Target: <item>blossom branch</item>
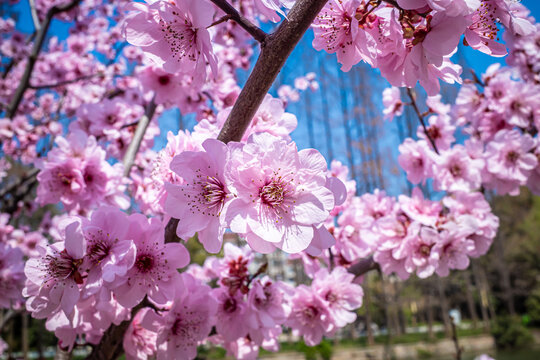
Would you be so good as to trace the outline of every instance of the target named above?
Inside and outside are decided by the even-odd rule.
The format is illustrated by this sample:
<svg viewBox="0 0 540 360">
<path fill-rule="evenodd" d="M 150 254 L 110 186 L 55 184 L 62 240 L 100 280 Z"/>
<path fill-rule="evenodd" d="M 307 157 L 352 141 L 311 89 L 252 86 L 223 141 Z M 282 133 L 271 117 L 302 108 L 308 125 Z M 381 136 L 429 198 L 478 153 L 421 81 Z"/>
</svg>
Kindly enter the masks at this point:
<svg viewBox="0 0 540 360">
<path fill-rule="evenodd" d="M 79 4 L 82 0 L 72 0 L 71 2 L 61 5 L 56 5 L 50 8 L 46 14 L 44 22 L 37 33 L 35 42 L 31 53 L 28 58 L 28 62 L 26 66 L 25 71 L 17 88 L 7 111 L 6 117 L 13 118 L 16 113 L 24 94 L 29 87 L 30 78 L 47 34 L 51 21 L 57 14 L 71 10 Z"/>
<path fill-rule="evenodd" d="M 245 30 L 256 40 L 260 43 L 263 44 L 267 38 L 268 35 L 265 32 L 255 25 L 241 14 L 232 6 L 225 0 L 211 0 L 214 4 L 226 13 L 230 18 L 236 22 Z M 210 26 L 215 25 L 214 23 Z"/>
<path fill-rule="evenodd" d="M 124 176 L 129 176 L 130 172 L 135 160 L 136 155 L 139 149 L 145 133 L 155 112 L 156 108 L 156 104 L 153 99 L 146 107 L 146 111 L 142 118 L 139 121 L 132 140 L 129 145 L 123 160 L 124 170 Z"/>
<path fill-rule="evenodd" d="M 285 19 L 274 33 L 267 36 L 264 46 L 252 72 L 249 77 L 219 135 L 218 140 L 227 143 L 231 141 L 240 141 L 250 122 L 288 57 L 327 1 L 328 0 L 298 0 L 288 14 L 288 19 Z M 176 234 L 176 230 L 179 220 L 171 218 L 166 226 L 165 233 L 165 242 L 175 242 L 181 240 Z M 227 2 L 219 0 L 211 0 L 216 4 L 226 4 L 236 12 Z"/>
<path fill-rule="evenodd" d="M 430 134 L 425 123 L 424 117 L 422 113 L 420 111 L 416 103 L 416 97 L 412 90 L 409 88 L 407 88 L 407 93 L 411 101 L 411 103 L 410 103 L 414 110 L 423 128 L 424 132 L 426 136 L 430 142 L 435 152 L 439 155 L 441 155 L 440 154 L 434 141 L 430 135 Z"/>
<path fill-rule="evenodd" d="M 325 4 L 328 0 L 298 0 L 288 14 L 287 18 L 280 25 L 277 30 L 266 38 L 265 44 L 251 74 L 250 75 L 220 133 L 218 139 L 226 143 L 230 141 L 240 141 L 250 122 L 288 57 Z M 216 3 L 222 1 L 212 0 Z"/>
</svg>

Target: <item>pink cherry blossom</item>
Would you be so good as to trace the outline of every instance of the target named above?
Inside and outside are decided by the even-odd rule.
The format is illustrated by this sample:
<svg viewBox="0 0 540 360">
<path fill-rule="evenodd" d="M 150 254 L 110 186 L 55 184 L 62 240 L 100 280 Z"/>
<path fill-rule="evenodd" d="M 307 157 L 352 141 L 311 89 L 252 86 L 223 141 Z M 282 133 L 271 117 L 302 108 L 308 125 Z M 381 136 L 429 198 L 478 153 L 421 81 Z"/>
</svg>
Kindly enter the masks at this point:
<svg viewBox="0 0 540 360">
<path fill-rule="evenodd" d="M 342 267 L 336 267 L 330 272 L 324 268 L 318 271 L 315 275 L 311 287 L 326 303 L 333 321 L 337 327 L 343 327 L 350 323 L 354 322 L 356 318 L 356 314 L 354 311 L 362 306 L 363 291 L 359 284 L 352 284 L 355 276 Z"/>
<path fill-rule="evenodd" d="M 330 334 L 335 328 L 334 322 L 329 310 L 328 306 L 318 294 L 310 288 L 304 285 L 300 285 L 295 289 L 295 293 L 291 300 L 292 308 L 288 319 L 285 324 L 292 328 L 294 335 L 302 336 L 307 346 L 313 346 L 319 343 L 324 335 Z"/>
<path fill-rule="evenodd" d="M 536 144 L 535 140 L 528 134 L 521 135 L 518 130 L 501 130 L 496 134 L 494 139 L 487 144 L 485 154 L 486 164 L 487 186 L 494 189 L 500 194 L 507 194 L 518 195 L 520 185 L 525 185 L 532 170 L 536 168 L 538 162 L 536 157 L 531 151 L 535 148 Z"/>
<path fill-rule="evenodd" d="M 276 246 L 289 253 L 299 252 L 307 248 L 313 239 L 314 227 L 325 221 L 334 206 L 334 197 L 331 191 L 325 187 L 327 167 L 326 162 L 318 151 L 311 149 L 298 152 L 294 143 L 288 143 L 267 133 L 251 136 L 247 144 L 240 149 L 232 151 L 230 165 L 233 191 L 238 195 L 231 202 L 226 215 L 232 231 L 245 235 L 250 246 L 256 250 L 270 253 Z"/>
<path fill-rule="evenodd" d="M 171 307 L 163 316 L 158 316 L 154 311 L 148 311 L 142 321 L 143 326 L 149 330 L 157 333 L 157 359 L 163 360 L 186 359 L 193 359 L 197 356 L 197 345 L 206 338 L 215 322 L 215 316 L 218 304 L 216 300 L 210 295 L 210 287 L 199 282 L 188 274 L 181 274 L 176 287 L 178 291 Z"/>
<path fill-rule="evenodd" d="M 87 245 L 86 257 L 84 267 L 88 274 L 85 286 L 86 290 L 86 294 L 93 294 L 100 290 L 103 285 L 112 283 L 118 278 L 125 276 L 128 270 L 134 265 L 135 259 L 135 255 L 137 250 L 132 240 L 126 236 L 130 226 L 127 215 L 119 210 L 112 207 L 102 207 L 92 213 L 90 221 L 82 218 L 82 229 Z"/>
<path fill-rule="evenodd" d="M 402 101 L 401 102 L 401 97 L 399 88 L 395 87 L 386 88 L 383 92 L 383 97 L 382 99 L 384 108 L 383 113 L 385 115 L 385 119 L 392 120 L 396 116 L 401 116 L 403 113 L 403 109 L 404 105 Z"/>
<path fill-rule="evenodd" d="M 170 73 L 182 72 L 204 77 L 206 70 L 206 61 L 210 64 L 213 72 L 217 73 L 217 62 L 212 50 L 212 46 L 207 28 L 212 22 L 214 9 L 210 2 L 197 0 L 178 0 L 174 3 L 163 1 L 149 1 L 149 4 L 139 3 L 132 3 L 129 9 L 134 11 L 125 18 L 124 36 L 130 44 L 141 47 L 147 57 L 154 63 Z"/>
<path fill-rule="evenodd" d="M 124 276 L 117 279 L 112 286 L 118 301 L 124 307 L 135 307 L 147 294 L 149 299 L 159 304 L 164 304 L 175 297 L 175 280 L 178 275 L 177 269 L 186 266 L 189 262 L 189 254 L 184 246 L 178 243 L 172 243 L 164 244 L 164 225 L 156 218 L 148 219 L 140 214 L 132 214 L 129 218 L 129 228 L 125 238 L 132 239 L 137 249 L 135 263 Z"/>
<path fill-rule="evenodd" d="M 24 269 L 23 254 L 21 250 L 10 246 L 0 241 L 0 308 L 9 308 L 17 305 L 22 302 L 21 290 L 23 290 L 25 278 Z"/>
<path fill-rule="evenodd" d="M 125 333 L 123 340 L 123 347 L 126 353 L 126 359 L 137 359 L 146 360 L 156 352 L 156 346 L 157 334 L 143 327 L 141 323 L 147 312 L 152 310 L 148 308 L 143 308 L 136 314 Z"/>
<path fill-rule="evenodd" d="M 268 334 L 277 326 L 281 326 L 286 320 L 291 309 L 286 301 L 286 297 L 293 291 L 282 282 L 275 282 L 265 276 L 263 279 L 254 281 L 248 295 L 248 306 L 249 310 L 248 317 L 244 320 L 249 328 L 249 337 L 257 344 L 262 345 L 265 339 L 269 339 Z"/>
<path fill-rule="evenodd" d="M 362 53 L 358 47 L 365 46 L 365 36 L 358 40 L 357 37 L 364 34 L 359 28 L 358 20 L 356 16 L 357 9 L 360 4 L 360 0 L 348 0 L 342 1 L 330 0 L 315 19 L 312 26 L 314 30 L 315 37 L 313 41 L 313 47 L 317 50 L 324 50 L 329 53 L 336 53 L 338 62 L 342 64 L 342 71 L 349 71 L 353 65 L 362 60 Z"/>
<path fill-rule="evenodd" d="M 65 242 L 58 242 L 40 249 L 40 257 L 28 259 L 24 270 L 28 279 L 22 295 L 29 297 L 26 304 L 27 310 L 31 312 L 34 317 L 41 318 L 47 317 L 60 308 L 67 316 L 71 313 L 80 297 L 79 285 L 83 283 L 80 267 L 86 252 L 86 241 L 80 229 L 80 222 L 72 220 L 65 228 Z"/>
<path fill-rule="evenodd" d="M 167 196 L 164 208 L 167 214 L 179 220 L 176 232 L 179 237 L 186 239 L 198 233 L 198 238 L 209 252 L 218 252 L 221 248 L 221 240 L 226 229 L 225 218 L 229 201 L 232 196 L 229 183 L 226 179 L 225 168 L 229 163 L 229 154 L 228 147 L 218 140 L 208 139 L 203 144 L 204 152 L 184 152 L 173 158 L 171 165 L 171 169 L 186 182 L 180 185 L 166 184 Z"/>
<path fill-rule="evenodd" d="M 449 191 L 465 191 L 477 189 L 480 187 L 482 180 L 482 172 L 484 168 L 484 161 L 480 159 L 472 159 L 468 154 L 465 148 L 461 145 L 455 145 L 450 149 L 441 153 L 435 160 L 433 167 L 433 172 L 435 181 L 434 188 Z"/>
<path fill-rule="evenodd" d="M 398 157 L 398 161 L 400 165 L 407 174 L 407 179 L 414 184 L 424 183 L 427 178 L 432 176 L 432 167 L 434 154 L 429 148 L 425 141 L 414 141 L 413 139 L 407 138 L 399 147 L 400 154 Z"/>
<path fill-rule="evenodd" d="M 221 335 L 226 342 L 231 342 L 246 336 L 249 329 L 246 321 L 247 311 L 247 304 L 242 293 L 238 292 L 231 294 L 227 288 L 220 287 L 212 291 L 213 296 L 217 299 L 218 305 L 216 315 L 216 330 L 219 335 Z"/>
</svg>

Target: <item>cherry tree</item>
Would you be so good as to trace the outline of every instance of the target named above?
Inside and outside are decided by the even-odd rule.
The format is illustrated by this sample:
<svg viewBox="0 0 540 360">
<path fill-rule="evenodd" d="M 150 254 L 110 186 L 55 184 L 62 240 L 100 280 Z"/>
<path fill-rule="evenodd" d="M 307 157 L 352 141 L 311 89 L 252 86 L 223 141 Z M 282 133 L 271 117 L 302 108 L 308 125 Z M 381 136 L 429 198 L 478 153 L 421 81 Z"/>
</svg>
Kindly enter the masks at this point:
<svg viewBox="0 0 540 360">
<path fill-rule="evenodd" d="M 312 347 L 356 319 L 355 310 L 362 306 L 362 275 L 374 269 L 403 278 L 441 276 L 469 267 L 470 259 L 487 254 L 499 226 L 486 198 L 486 192 L 517 195 L 523 185 L 540 195 L 540 58 L 539 27 L 524 6 L 509 0 L 236 0 L 112 1 L 82 0 L 28 0 L 34 31 L 31 35 L 20 33 L 9 15 L 0 20 L 2 75 L 0 82 L 1 206 L 0 223 L 0 307 L 10 310 L 0 327 L 16 312 L 28 311 L 33 318 L 46 319 L 46 326 L 58 339 L 58 357 L 70 353 L 75 346 L 92 344 L 88 359 L 115 359 L 123 353 L 130 359 L 194 359 L 199 345 L 214 344 L 240 360 L 256 358 L 260 349 L 278 351 L 280 334 L 286 327 Z M 377 69 L 392 86 L 382 93 L 383 114 L 390 121 L 410 105 L 419 119 L 417 135 L 398 145 L 399 163 L 416 189 L 395 198 L 381 190 L 357 195 L 347 167 L 313 149 L 300 150 L 290 136 L 299 121 L 286 107 L 305 89 L 317 89 L 316 74 L 308 74 L 279 89 L 277 98 L 268 93 L 290 54 L 309 27 L 314 33 L 313 48 L 333 54 L 345 73 L 361 61 Z M 256 267 L 255 256 L 280 251 L 301 260 L 312 283 L 297 286 L 267 277 L 265 266 Z M 476 50 L 495 57 L 507 56 L 508 66 L 493 65 L 482 75 L 463 82 L 461 66 L 451 61 L 460 41 Z M 195 129 L 168 133 L 166 146 L 156 150 L 153 139 L 161 132 L 156 119 L 170 107 L 197 118 Z M 209 254 L 203 266 L 192 263 L 184 242 L 198 240 Z M 455 105 L 441 102 L 440 82 L 461 84 Z M 69 23 L 69 33 L 65 40 L 50 34 L 52 21 Z M 257 59 L 243 88 L 239 87 L 238 70 L 249 70 L 256 53 Z M 427 184 L 440 194 L 439 201 L 425 197 L 421 189 Z M 237 234 L 243 243 L 238 246 L 223 240 L 227 231 Z M 261 23 L 276 23 L 271 34 L 261 30 Z M 413 89 L 418 85 L 427 93 L 423 102 Z"/>
</svg>

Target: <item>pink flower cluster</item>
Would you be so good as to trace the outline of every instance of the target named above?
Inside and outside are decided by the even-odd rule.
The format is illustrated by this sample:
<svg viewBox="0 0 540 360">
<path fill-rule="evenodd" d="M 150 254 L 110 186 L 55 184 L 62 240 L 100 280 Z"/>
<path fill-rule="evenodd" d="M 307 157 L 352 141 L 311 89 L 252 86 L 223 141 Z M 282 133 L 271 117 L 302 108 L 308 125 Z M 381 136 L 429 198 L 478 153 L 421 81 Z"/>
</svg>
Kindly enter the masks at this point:
<svg viewBox="0 0 540 360">
<path fill-rule="evenodd" d="M 128 358 L 146 358 L 154 354 L 163 359 L 195 359 L 197 346 L 205 341 L 222 346 L 236 359 L 257 359 L 260 347 L 273 352 L 279 349 L 278 337 L 282 332 L 282 326 L 288 326 L 297 334 L 303 337 L 308 345 L 314 345 L 321 340 L 323 335 L 333 334 L 336 330 L 354 321 L 356 317 L 354 310 L 361 306 L 363 293 L 360 286 L 352 283 L 354 276 L 340 266 L 331 272 L 322 268 L 311 286 L 301 285 L 296 289 L 280 281 L 273 281 L 267 276 L 261 276 L 263 266 L 253 273 L 254 256 L 248 247 L 239 248 L 229 243 L 225 243 L 223 258 L 208 257 L 203 267 L 192 265 L 179 278 L 175 300 L 160 309 L 144 309 L 136 316 L 125 335 L 124 344 Z M 204 283 L 213 283 L 219 285 L 212 289 Z M 208 336 L 213 327 L 215 334 Z"/>
<path fill-rule="evenodd" d="M 461 36 L 465 34 L 465 43 L 473 48 L 493 56 L 502 56 L 506 54 L 505 46 L 495 41 L 498 37 L 497 18 L 511 34 L 528 36 L 536 30 L 532 20 L 527 18 L 528 11 L 521 4 L 506 0 L 489 0 L 431 1 L 401 0 L 397 2 L 398 7 L 379 2 L 375 3 L 363 0 L 330 0 L 313 23 L 314 35 L 313 48 L 336 54 L 338 62 L 342 64 L 342 70 L 349 71 L 354 64 L 363 61 L 380 70 L 382 75 L 394 86 L 414 87 L 418 81 L 430 96 L 439 93 L 439 79 L 449 83 L 460 82 L 461 66 L 451 63 L 450 58 L 456 51 Z"/>
<path fill-rule="evenodd" d="M 8 224 L 9 216 L 6 214 L 0 214 L 0 309 L 4 308 L 8 309 L 12 307 L 19 307 L 23 302 L 21 291 L 24 285 L 25 278 L 23 270 L 24 265 L 23 258 L 23 251 L 13 242 L 14 233 L 23 231 L 16 230 Z"/>
<path fill-rule="evenodd" d="M 111 165 L 105 160 L 106 152 L 97 144 L 94 136 L 88 136 L 84 131 L 73 131 L 67 138 L 61 137 L 56 137 L 56 143 L 58 147 L 50 151 L 46 160 L 41 165 L 41 170 L 37 177 L 39 184 L 37 192 L 37 200 L 41 205 L 61 202 L 68 211 L 75 209 L 87 209 L 104 202 L 124 208 L 128 208 L 129 204 L 127 197 L 123 192 L 125 188 L 123 184 L 122 164 Z"/>
<path fill-rule="evenodd" d="M 340 181 L 328 181 L 326 162 L 319 152 L 313 149 L 298 151 L 295 144 L 267 133 L 253 134 L 246 143 L 230 143 L 226 145 L 216 140 L 208 139 L 203 144 L 204 152 L 185 151 L 172 159 L 171 168 L 182 180 L 181 184 L 166 183 L 167 196 L 164 209 L 168 215 L 179 220 L 177 236 L 186 239 L 198 233 L 198 238 L 209 252 L 220 251 L 223 234 L 227 228 L 243 236 L 253 249 L 259 252 L 268 253 L 278 248 L 290 253 L 296 253 L 310 248 L 326 248 L 332 244 L 326 239 L 328 232 L 322 225 L 336 204 L 343 186 Z"/>
<path fill-rule="evenodd" d="M 164 225 L 155 218 L 149 220 L 141 214 L 128 215 L 112 207 L 101 207 L 93 212 L 90 219 L 69 217 L 59 225 L 62 240 L 49 245 L 37 245 L 38 254 L 27 261 L 24 269 L 27 279 L 23 294 L 27 298 L 26 307 L 35 318 L 47 318 L 47 328 L 55 332 L 63 347 L 72 347 L 78 337 L 84 335 L 88 342 L 97 343 L 107 328 L 113 323 L 117 324 L 129 317 L 129 309 L 141 302 L 145 297 L 154 304 L 163 305 L 176 297 L 178 274 L 177 269 L 184 267 L 189 263 L 189 254 L 183 245 L 176 243 L 164 244 Z"/>
</svg>

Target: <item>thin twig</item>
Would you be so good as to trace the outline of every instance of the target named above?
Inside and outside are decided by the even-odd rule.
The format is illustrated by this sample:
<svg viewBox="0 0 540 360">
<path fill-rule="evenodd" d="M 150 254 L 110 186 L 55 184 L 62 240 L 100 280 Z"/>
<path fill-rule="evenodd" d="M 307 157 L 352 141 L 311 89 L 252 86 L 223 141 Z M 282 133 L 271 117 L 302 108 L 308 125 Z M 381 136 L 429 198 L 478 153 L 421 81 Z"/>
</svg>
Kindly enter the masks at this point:
<svg viewBox="0 0 540 360">
<path fill-rule="evenodd" d="M 16 311 L 12 309 L 9 309 L 4 315 L 2 318 L 2 320 L 0 322 L 0 332 L 1 332 L 3 328 L 13 317 L 17 315 L 20 311 Z"/>
<path fill-rule="evenodd" d="M 407 93 L 411 101 L 411 103 L 410 103 L 414 110 L 423 128 L 424 132 L 426 136 L 430 142 L 435 152 L 439 155 L 441 155 L 440 154 L 434 141 L 430 135 L 426 125 L 425 122 L 424 118 L 417 105 L 415 99 L 415 95 L 411 89 L 407 87 Z"/>
<path fill-rule="evenodd" d="M 22 177 L 16 182 L 10 186 L 4 189 L 0 194 L 0 199 L 2 199 L 8 194 L 12 192 L 20 186 L 22 186 L 25 182 L 34 177 L 38 174 L 39 170 L 40 169 L 34 168 Z"/>
<path fill-rule="evenodd" d="M 226 15 L 217 20 L 208 26 L 207 25 L 207 29 L 222 23 L 224 22 L 232 19 L 232 17 L 229 13 L 228 15 Z"/>
<path fill-rule="evenodd" d="M 51 22 L 55 15 L 72 9 L 78 5 L 82 0 L 72 0 L 71 2 L 61 5 L 56 5 L 50 8 L 47 13 L 44 21 L 40 29 L 37 33 L 37 37 L 27 63 L 25 70 L 18 87 L 13 97 L 6 114 L 6 117 L 13 118 L 16 113 L 25 92 L 28 88 L 31 75 L 36 62 L 40 53 L 49 28 Z"/>
<path fill-rule="evenodd" d="M 455 320 L 453 316 L 450 316 L 452 333 L 452 340 L 454 344 L 456 351 L 456 360 L 460 360 L 462 359 L 462 355 L 463 349 L 459 344 L 456 325 L 454 321 Z"/>
<path fill-rule="evenodd" d="M 155 112 L 157 106 L 153 99 L 147 106 L 146 111 L 142 118 L 139 121 L 132 140 L 128 147 L 123 160 L 124 168 L 124 176 L 128 177 L 134 162 L 136 156 L 138 152 L 145 133 L 147 128 L 150 123 Z"/>
<path fill-rule="evenodd" d="M 246 18 L 241 14 L 232 6 L 225 0 L 211 0 L 212 2 L 227 14 L 244 29 L 257 41 L 262 44 L 264 43 L 268 35 L 262 30 Z"/>
<path fill-rule="evenodd" d="M 41 26 L 41 24 L 38 16 L 36 7 L 35 0 L 28 0 L 29 2 L 30 10 L 32 18 L 34 25 L 35 31 L 37 32 L 40 30 Z"/>
<path fill-rule="evenodd" d="M 94 74 L 82 76 L 74 79 L 60 81 L 56 83 L 40 85 L 28 85 L 28 88 L 36 90 L 52 88 L 58 87 L 74 83 L 85 80 L 91 79 L 95 77 L 102 77 L 106 76 L 102 73 L 97 73 L 99 74 Z"/>
</svg>

